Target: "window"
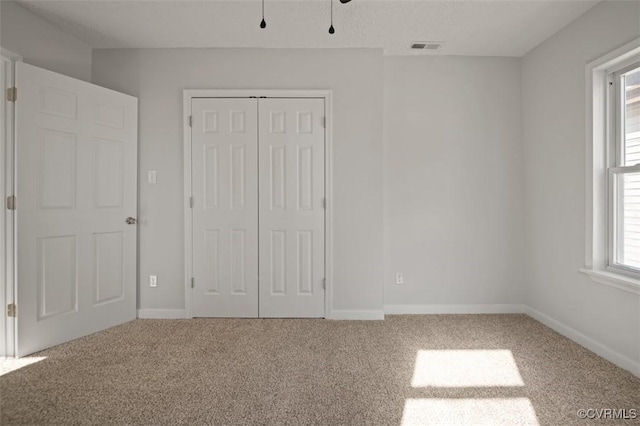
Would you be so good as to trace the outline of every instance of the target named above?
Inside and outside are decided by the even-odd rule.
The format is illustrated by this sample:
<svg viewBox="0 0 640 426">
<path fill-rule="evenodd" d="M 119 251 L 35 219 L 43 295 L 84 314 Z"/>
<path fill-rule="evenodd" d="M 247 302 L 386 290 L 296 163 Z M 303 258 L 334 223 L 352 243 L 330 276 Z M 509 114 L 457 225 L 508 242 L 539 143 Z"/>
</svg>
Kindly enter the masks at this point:
<svg viewBox="0 0 640 426">
<path fill-rule="evenodd" d="M 608 93 L 607 102 L 609 119 L 606 123 L 606 130 L 609 152 L 608 184 L 609 193 L 607 210 L 609 219 L 608 233 L 609 237 L 608 266 L 630 272 L 640 272 L 640 61 L 607 74 Z"/>
<path fill-rule="evenodd" d="M 585 216 L 585 265 L 580 270 L 596 282 L 640 295 L 640 37 L 623 46 L 587 64 L 585 78 L 586 121 Z"/>
</svg>

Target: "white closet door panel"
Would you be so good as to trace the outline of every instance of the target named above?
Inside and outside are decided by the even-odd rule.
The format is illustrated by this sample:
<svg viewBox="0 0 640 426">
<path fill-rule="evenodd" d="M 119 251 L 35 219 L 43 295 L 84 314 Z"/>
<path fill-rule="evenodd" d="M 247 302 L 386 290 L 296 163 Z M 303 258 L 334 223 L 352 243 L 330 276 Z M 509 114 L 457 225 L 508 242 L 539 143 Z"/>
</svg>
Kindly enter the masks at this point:
<svg viewBox="0 0 640 426">
<path fill-rule="evenodd" d="M 260 214 L 259 218 L 260 236 L 260 317 L 324 317 L 324 223 L 325 217 L 324 202 L 324 99 L 290 99 L 269 98 L 259 100 L 259 178 Z"/>
<path fill-rule="evenodd" d="M 258 258 L 257 103 L 256 99 L 240 98 L 200 98 L 192 100 L 192 189 L 195 203 L 193 209 L 193 263 L 195 286 L 192 292 L 192 315 L 198 317 L 258 317 Z"/>
<path fill-rule="evenodd" d="M 16 105 L 16 118 L 18 275 L 18 355 L 22 356 L 136 318 L 136 227 L 125 223 L 127 216 L 135 217 L 137 208 L 137 99 L 117 92 L 22 63 L 16 63 L 16 79 L 19 95 Z"/>
</svg>

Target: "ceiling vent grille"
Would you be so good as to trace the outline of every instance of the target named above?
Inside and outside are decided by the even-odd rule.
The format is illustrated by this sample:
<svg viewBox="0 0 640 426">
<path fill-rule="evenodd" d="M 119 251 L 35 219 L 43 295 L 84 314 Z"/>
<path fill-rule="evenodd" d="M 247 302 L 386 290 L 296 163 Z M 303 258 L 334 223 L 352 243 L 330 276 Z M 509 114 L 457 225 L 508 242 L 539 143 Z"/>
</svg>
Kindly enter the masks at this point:
<svg viewBox="0 0 640 426">
<path fill-rule="evenodd" d="M 411 45 L 411 49 L 418 50 L 437 50 L 441 47 L 442 43 L 440 42 L 412 42 Z"/>
</svg>

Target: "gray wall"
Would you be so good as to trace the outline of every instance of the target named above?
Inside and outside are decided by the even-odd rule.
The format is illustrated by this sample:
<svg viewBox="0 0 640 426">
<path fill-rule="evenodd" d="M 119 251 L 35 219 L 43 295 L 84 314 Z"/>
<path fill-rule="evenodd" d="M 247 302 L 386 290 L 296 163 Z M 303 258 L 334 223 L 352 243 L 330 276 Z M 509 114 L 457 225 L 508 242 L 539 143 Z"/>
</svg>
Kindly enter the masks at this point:
<svg viewBox="0 0 640 426">
<path fill-rule="evenodd" d="M 519 60 L 502 58 L 385 58 L 375 50 L 266 50 L 147 49 L 141 50 L 95 50 L 94 55 L 94 82 L 140 97 L 140 249 L 141 309 L 183 309 L 182 288 L 182 166 L 181 89 L 186 88 L 330 88 L 334 90 L 335 284 L 334 310 L 380 310 L 382 303 L 381 284 L 384 276 L 386 305 L 417 304 L 522 304 L 522 188 L 520 126 Z M 158 170 L 158 183 L 155 187 L 145 184 L 146 170 Z M 155 289 L 147 288 L 147 276 L 158 273 L 161 284 Z M 383 172 L 385 177 L 386 219 L 382 228 Z M 394 284 L 395 270 L 405 273 L 405 286 Z M 384 165 L 382 158 L 383 104 L 385 152 Z M 382 229 L 387 237 L 383 256 Z"/>
<path fill-rule="evenodd" d="M 24 62 L 33 65 L 86 81 L 91 81 L 91 71 L 92 49 L 85 43 L 65 33 L 55 26 L 40 18 L 13 2 L 0 1 L 0 46 L 22 56 Z"/>
<path fill-rule="evenodd" d="M 523 195 L 521 131 L 520 58 L 462 57 L 385 57 L 384 139 L 385 204 L 385 246 L 384 305 L 523 304 Z M 395 285 L 395 272 L 404 272 L 404 285 Z"/>
<path fill-rule="evenodd" d="M 525 163 L 525 255 L 526 303 L 540 313 L 573 329 L 597 345 L 601 345 L 633 363 L 640 363 L 640 297 L 593 281 L 577 270 L 585 265 L 585 70 L 586 64 L 640 36 L 640 2 L 603 2 L 527 54 L 523 59 L 522 74 L 524 155 Z"/>
<path fill-rule="evenodd" d="M 382 311 L 383 242 L 382 219 L 382 152 L 383 58 L 381 50 L 212 49 L 107 49 L 93 51 L 93 79 L 95 83 L 139 98 L 139 175 L 140 179 L 139 206 L 140 258 L 139 267 L 140 285 L 139 304 L 141 309 L 184 309 L 184 260 L 182 90 L 197 88 L 234 89 L 243 88 L 284 89 L 333 89 L 334 267 L 334 287 L 333 309 L 338 310 Z M 157 170 L 157 185 L 146 184 L 146 170 Z M 149 274 L 158 274 L 158 287 L 150 288 L 147 283 Z"/>
</svg>

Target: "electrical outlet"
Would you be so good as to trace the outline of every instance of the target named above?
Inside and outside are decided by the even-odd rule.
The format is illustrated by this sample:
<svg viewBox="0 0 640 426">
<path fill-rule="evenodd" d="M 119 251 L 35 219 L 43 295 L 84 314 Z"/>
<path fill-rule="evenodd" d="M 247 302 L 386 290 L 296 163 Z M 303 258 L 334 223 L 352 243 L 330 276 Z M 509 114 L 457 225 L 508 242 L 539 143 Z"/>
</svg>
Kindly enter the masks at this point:
<svg viewBox="0 0 640 426">
<path fill-rule="evenodd" d="M 404 284 L 403 275 L 401 272 L 396 272 L 396 285 L 397 283 L 399 285 Z"/>
<path fill-rule="evenodd" d="M 155 275 L 150 275 L 149 279 L 149 283 L 150 287 L 157 287 L 157 276 Z"/>
<path fill-rule="evenodd" d="M 148 183 L 151 184 L 156 184 L 157 182 L 157 177 L 156 172 L 155 170 L 151 170 L 149 171 L 148 172 Z"/>
</svg>

